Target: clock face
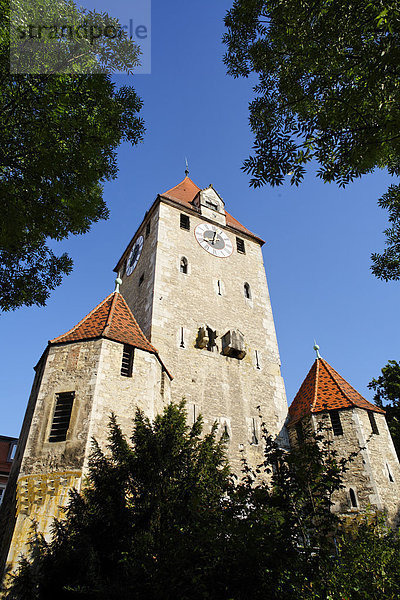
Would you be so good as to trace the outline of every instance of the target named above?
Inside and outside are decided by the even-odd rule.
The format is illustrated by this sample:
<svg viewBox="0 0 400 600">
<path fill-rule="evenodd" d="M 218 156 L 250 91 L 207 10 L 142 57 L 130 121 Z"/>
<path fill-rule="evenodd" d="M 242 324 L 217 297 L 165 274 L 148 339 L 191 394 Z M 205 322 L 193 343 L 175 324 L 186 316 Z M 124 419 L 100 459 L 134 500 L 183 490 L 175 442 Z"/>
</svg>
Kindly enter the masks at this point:
<svg viewBox="0 0 400 600">
<path fill-rule="evenodd" d="M 134 270 L 137 264 L 141 254 L 143 245 L 143 236 L 140 236 L 132 248 L 127 261 L 126 271 L 126 275 L 129 276 Z"/>
<path fill-rule="evenodd" d="M 204 249 L 211 254 L 217 257 L 227 257 L 231 255 L 233 251 L 233 246 L 228 236 L 222 230 L 211 224 L 202 223 L 196 227 L 194 233 L 197 240 Z"/>
</svg>

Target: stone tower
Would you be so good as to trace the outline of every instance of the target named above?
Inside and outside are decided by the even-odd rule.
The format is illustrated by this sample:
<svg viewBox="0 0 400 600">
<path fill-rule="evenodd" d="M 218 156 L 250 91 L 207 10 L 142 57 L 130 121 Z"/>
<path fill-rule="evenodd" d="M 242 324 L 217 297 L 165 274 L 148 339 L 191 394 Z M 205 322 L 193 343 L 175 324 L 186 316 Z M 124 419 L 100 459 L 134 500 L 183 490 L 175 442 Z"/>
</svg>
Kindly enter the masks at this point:
<svg viewBox="0 0 400 600">
<path fill-rule="evenodd" d="M 157 197 L 118 262 L 115 270 L 122 279 L 121 291 L 146 336 L 158 349 L 173 377 L 172 394 L 174 400 L 186 399 L 190 420 L 195 419 L 200 412 L 208 429 L 216 420 L 229 437 L 228 453 L 233 468 L 240 469 L 240 450 L 254 465 L 262 456 L 259 426 L 259 413 L 263 416 L 271 433 L 285 438 L 283 427 L 287 412 L 287 406 L 273 319 L 261 249 L 264 242 L 242 225 L 226 211 L 224 201 L 211 185 L 201 190 L 187 175 L 181 183 Z"/>
<path fill-rule="evenodd" d="M 110 295 L 69 332 L 50 341 L 36 368 L 36 374 L 23 425 L 3 505 L 0 531 L 2 535 L 2 564 L 15 565 L 20 554 L 26 550 L 33 519 L 37 522 L 39 531 L 47 536 L 54 517 L 60 516 L 62 507 L 68 502 L 70 489 L 74 487 L 79 490 L 88 466 L 92 437 L 104 448 L 107 443 L 109 415 L 114 412 L 125 434 L 131 434 L 134 415 L 138 406 L 151 418 L 161 411 L 170 398 L 170 376 L 156 350 L 144 336 L 121 294 L 116 291 Z"/>
<path fill-rule="evenodd" d="M 384 411 L 366 400 L 323 359 L 318 355 L 289 409 L 288 429 L 291 445 L 304 435 L 305 427 L 310 423 L 315 430 L 323 418 L 326 428 L 324 432 L 333 442 L 333 447 L 338 453 L 338 457 L 348 457 L 351 453 L 356 453 L 355 459 L 349 465 L 349 469 L 344 475 L 344 488 L 335 493 L 333 510 L 345 514 L 369 509 L 387 512 L 390 521 L 396 521 L 398 517 L 400 494 L 400 466 L 387 424 Z"/>
</svg>

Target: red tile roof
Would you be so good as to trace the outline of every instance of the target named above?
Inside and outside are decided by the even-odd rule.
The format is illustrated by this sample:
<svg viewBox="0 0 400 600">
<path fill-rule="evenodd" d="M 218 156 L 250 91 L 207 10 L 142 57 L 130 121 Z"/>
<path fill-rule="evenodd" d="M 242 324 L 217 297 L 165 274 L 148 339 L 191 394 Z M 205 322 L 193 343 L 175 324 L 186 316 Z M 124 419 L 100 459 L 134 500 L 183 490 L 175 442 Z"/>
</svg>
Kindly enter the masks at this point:
<svg viewBox="0 0 400 600">
<path fill-rule="evenodd" d="M 298 392 L 289 409 L 290 425 L 295 423 L 307 415 L 320 412 L 327 410 L 351 408 L 356 407 L 376 412 L 385 414 L 385 411 L 369 402 L 364 398 L 323 359 L 316 359 Z"/>
<path fill-rule="evenodd" d="M 162 194 L 160 196 L 177 202 L 182 205 L 193 209 L 194 207 L 192 203 L 194 199 L 201 190 L 187 175 L 183 181 L 174 187 Z M 263 243 L 264 241 L 246 228 L 226 211 L 226 225 L 238 231 L 246 234 L 254 238 Z"/>
<path fill-rule="evenodd" d="M 74 327 L 66 333 L 48 342 L 51 344 L 80 341 L 102 337 L 115 341 L 130 345 L 135 347 L 153 353 L 157 355 L 157 351 L 147 339 L 141 330 L 126 302 L 121 294 L 117 292 L 114 292 L 106 298 Z"/>
</svg>

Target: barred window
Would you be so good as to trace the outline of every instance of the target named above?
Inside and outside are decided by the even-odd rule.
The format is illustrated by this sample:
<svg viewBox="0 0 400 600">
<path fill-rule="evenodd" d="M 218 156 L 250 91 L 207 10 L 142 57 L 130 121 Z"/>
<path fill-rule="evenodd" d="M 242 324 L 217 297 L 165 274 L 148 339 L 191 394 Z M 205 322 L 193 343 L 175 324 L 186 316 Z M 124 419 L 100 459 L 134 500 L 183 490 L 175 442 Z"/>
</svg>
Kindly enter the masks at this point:
<svg viewBox="0 0 400 600">
<path fill-rule="evenodd" d="M 332 427 L 334 435 L 335 436 L 343 435 L 343 430 L 341 422 L 340 415 L 338 410 L 332 410 L 330 411 L 329 411 L 331 422 Z"/>
<path fill-rule="evenodd" d="M 75 392 L 64 392 L 56 395 L 56 402 L 50 434 L 49 438 L 49 442 L 54 442 L 65 441 L 69 427 L 73 403 L 75 395 Z"/>
<path fill-rule="evenodd" d="M 124 345 L 123 350 L 122 360 L 121 367 L 121 373 L 120 371 L 121 376 L 132 377 L 132 373 L 134 353 L 134 348 L 129 345 Z"/>
</svg>

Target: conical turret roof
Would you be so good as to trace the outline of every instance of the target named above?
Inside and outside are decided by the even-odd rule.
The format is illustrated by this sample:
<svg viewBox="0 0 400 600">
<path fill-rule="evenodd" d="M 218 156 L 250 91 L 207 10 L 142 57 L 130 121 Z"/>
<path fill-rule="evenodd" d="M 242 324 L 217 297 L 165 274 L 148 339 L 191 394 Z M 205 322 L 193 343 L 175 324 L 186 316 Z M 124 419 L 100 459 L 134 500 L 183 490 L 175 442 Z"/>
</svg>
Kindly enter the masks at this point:
<svg viewBox="0 0 400 600">
<path fill-rule="evenodd" d="M 300 388 L 289 409 L 289 425 L 295 423 L 308 415 L 328 410 L 352 408 L 356 407 L 376 412 L 385 414 L 385 411 L 368 401 L 358 392 L 322 358 L 317 358 L 311 368 Z"/>
<path fill-rule="evenodd" d="M 113 292 L 108 296 L 76 325 L 66 333 L 55 338 L 48 343 L 53 344 L 81 341 L 103 337 L 115 341 L 130 345 L 157 355 L 157 351 L 148 340 L 141 330 L 137 322 L 122 295 L 118 292 Z"/>
</svg>

